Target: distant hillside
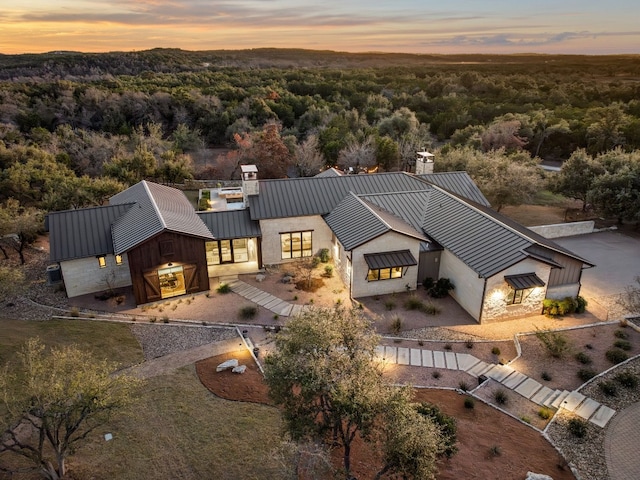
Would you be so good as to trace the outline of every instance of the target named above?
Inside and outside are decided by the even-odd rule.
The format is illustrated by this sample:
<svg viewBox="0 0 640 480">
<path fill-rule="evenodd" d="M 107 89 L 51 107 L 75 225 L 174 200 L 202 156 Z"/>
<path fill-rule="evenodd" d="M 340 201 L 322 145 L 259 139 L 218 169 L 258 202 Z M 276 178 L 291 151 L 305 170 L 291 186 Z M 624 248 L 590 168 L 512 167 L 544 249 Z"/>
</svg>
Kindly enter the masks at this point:
<svg viewBox="0 0 640 480">
<path fill-rule="evenodd" d="M 599 73 L 604 75 L 640 77 L 640 55 L 622 55 L 600 56 L 519 54 L 515 55 L 447 55 L 388 53 L 351 53 L 313 50 L 261 48 L 263 49 L 234 50 L 190 51 L 175 49 L 155 49 L 137 52 L 114 52 L 94 54 L 66 51 L 59 51 L 40 54 L 0 55 L 0 80 L 32 77 L 59 78 L 113 75 L 139 75 L 146 72 L 159 73 L 171 73 L 232 68 L 254 69 L 259 68 L 372 68 L 399 67 L 450 70 L 474 70 L 490 72 L 519 73 L 552 72 L 556 73 L 584 71 L 590 74 Z"/>
</svg>

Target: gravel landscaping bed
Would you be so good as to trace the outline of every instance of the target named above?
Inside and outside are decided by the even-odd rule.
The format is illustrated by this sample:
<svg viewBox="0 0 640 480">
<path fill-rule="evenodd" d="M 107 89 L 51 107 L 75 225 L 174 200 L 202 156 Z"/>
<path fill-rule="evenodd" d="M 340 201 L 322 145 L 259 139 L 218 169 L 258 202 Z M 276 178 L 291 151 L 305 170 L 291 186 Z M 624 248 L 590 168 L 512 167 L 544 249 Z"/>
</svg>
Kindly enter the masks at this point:
<svg viewBox="0 0 640 480">
<path fill-rule="evenodd" d="M 145 359 L 151 359 L 163 356 L 172 353 L 189 349 L 210 343 L 230 339 L 237 337 L 237 331 L 232 328 L 154 324 L 135 324 L 130 327 L 133 334 L 141 344 Z"/>
</svg>

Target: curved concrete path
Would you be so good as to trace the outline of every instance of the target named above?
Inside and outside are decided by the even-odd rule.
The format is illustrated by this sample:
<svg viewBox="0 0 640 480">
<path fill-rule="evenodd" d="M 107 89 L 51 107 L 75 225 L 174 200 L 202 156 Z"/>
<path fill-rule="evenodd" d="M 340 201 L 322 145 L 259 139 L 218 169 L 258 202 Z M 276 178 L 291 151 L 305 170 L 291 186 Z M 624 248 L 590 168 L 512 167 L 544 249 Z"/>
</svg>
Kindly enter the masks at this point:
<svg viewBox="0 0 640 480">
<path fill-rule="evenodd" d="M 640 455 L 638 455 L 638 447 L 640 443 L 640 401 L 622 410 L 610 423 L 606 433 L 605 442 L 605 456 L 610 480 L 636 480 L 640 479 Z"/>
</svg>

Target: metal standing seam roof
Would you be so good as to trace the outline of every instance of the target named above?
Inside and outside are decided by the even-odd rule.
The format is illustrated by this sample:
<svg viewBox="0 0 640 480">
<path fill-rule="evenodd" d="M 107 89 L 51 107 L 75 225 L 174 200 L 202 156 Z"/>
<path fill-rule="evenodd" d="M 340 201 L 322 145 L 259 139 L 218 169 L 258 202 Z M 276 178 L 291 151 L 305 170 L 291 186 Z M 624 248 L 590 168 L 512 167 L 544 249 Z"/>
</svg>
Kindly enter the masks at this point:
<svg viewBox="0 0 640 480">
<path fill-rule="evenodd" d="M 466 171 L 457 171 L 453 172 L 443 172 L 417 175 L 417 177 L 451 192 L 485 206 L 490 208 L 490 204 L 481 191 Z"/>
<path fill-rule="evenodd" d="M 344 174 L 332 167 L 321 172 L 314 176 L 315 178 L 328 177 L 342 176 Z"/>
<path fill-rule="evenodd" d="M 201 212 L 197 213 L 213 235 L 216 240 L 223 240 L 239 238 L 248 238 L 261 237 L 261 231 L 258 221 L 251 220 L 250 214 L 248 210 L 245 209 L 241 210 L 234 210 L 215 212 Z"/>
<path fill-rule="evenodd" d="M 114 222 L 134 206 L 130 202 L 121 204 L 87 208 L 48 213 L 46 223 L 49 231 L 50 255 L 50 260 L 55 263 L 70 260 L 114 253 L 111 232 L 111 227 Z"/>
<path fill-rule="evenodd" d="M 373 205 L 359 198 L 351 192 L 324 219 L 345 249 L 349 251 L 389 231 L 393 231 L 416 238 L 423 241 L 427 240 L 423 233 L 417 230 L 400 218 Z"/>
<path fill-rule="evenodd" d="M 187 235 L 213 240 L 213 236 L 205 224 L 196 213 L 192 205 L 180 190 L 146 181 L 142 181 L 110 198 L 110 204 L 115 205 L 123 203 L 135 203 L 136 205 L 114 223 L 112 230 L 114 253 L 119 254 L 127 251 L 141 243 L 164 231 L 171 231 Z"/>
<path fill-rule="evenodd" d="M 364 254 L 365 261 L 370 269 L 374 270 L 386 268 L 416 266 L 418 263 L 415 258 L 411 253 L 410 250 L 401 250 L 399 251 L 394 251 L 370 254 Z"/>
<path fill-rule="evenodd" d="M 517 290 L 528 289 L 528 288 L 545 286 L 545 282 L 540 279 L 534 272 L 530 273 L 510 275 L 506 275 L 504 278 L 507 283 L 513 288 Z"/>
</svg>

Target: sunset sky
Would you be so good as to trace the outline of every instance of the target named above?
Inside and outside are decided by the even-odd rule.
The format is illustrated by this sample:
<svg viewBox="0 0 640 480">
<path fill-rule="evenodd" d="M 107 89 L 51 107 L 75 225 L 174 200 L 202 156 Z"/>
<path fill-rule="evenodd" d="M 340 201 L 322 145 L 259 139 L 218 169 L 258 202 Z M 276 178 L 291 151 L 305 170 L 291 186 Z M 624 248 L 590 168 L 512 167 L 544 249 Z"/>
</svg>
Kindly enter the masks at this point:
<svg viewBox="0 0 640 480">
<path fill-rule="evenodd" d="M 270 47 L 293 47 L 357 52 L 372 51 L 425 53 L 514 53 L 518 52 L 591 54 L 640 53 L 640 3 L 636 0 L 539 0 L 535 2 L 519 2 L 511 0 L 451 0 L 447 1 L 409 0 L 382 1 L 348 0 L 328 0 L 312 2 L 297 0 L 4 0 L 0 10 L 0 53 L 8 54 L 71 50 L 91 52 L 143 50 L 158 47 L 198 50 Z"/>
</svg>

